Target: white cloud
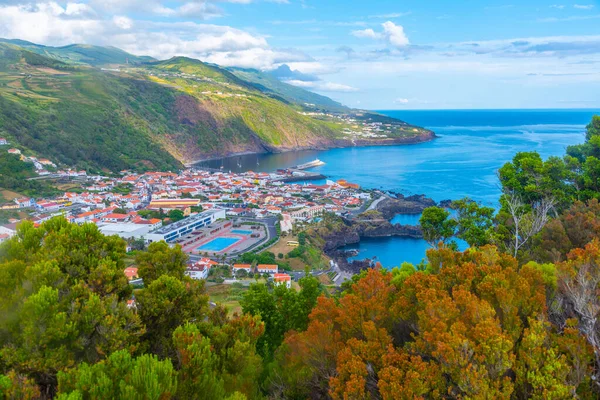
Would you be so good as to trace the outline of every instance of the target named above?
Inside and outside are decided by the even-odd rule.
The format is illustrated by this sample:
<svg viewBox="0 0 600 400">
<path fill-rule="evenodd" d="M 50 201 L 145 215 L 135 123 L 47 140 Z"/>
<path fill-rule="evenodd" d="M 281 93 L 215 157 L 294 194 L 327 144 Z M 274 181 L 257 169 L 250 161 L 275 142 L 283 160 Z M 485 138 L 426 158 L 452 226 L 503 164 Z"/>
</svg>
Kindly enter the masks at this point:
<svg viewBox="0 0 600 400">
<path fill-rule="evenodd" d="M 358 89 L 347 85 L 330 82 L 322 81 L 311 81 L 291 80 L 287 80 L 286 83 L 307 89 L 319 91 L 324 92 L 357 92 Z"/>
<path fill-rule="evenodd" d="M 384 27 L 384 34 L 390 44 L 396 47 L 403 47 L 408 45 L 409 41 L 406 35 L 402 26 L 397 25 L 390 21 L 388 21 L 381 25 Z"/>
<path fill-rule="evenodd" d="M 564 9 L 565 7 L 565 5 L 550 5 L 550 8 L 560 9 Z"/>
<path fill-rule="evenodd" d="M 382 14 L 376 15 L 370 15 L 369 18 L 376 19 L 385 19 L 398 18 L 410 15 L 413 13 L 409 12 L 399 12 L 397 13 Z"/>
<path fill-rule="evenodd" d="M 393 102 L 396 104 L 400 104 L 404 105 L 409 103 L 409 100 L 405 98 L 398 98 Z"/>
<path fill-rule="evenodd" d="M 87 38 L 102 34 L 104 30 L 103 23 L 95 17 L 91 17 L 89 12 L 83 13 L 84 8 L 78 5 L 68 5 L 64 8 L 55 2 L 47 2 L 34 5 L 22 5 L 0 6 L 0 37 L 17 38 L 39 43 L 67 44 L 85 42 Z"/>
<path fill-rule="evenodd" d="M 590 10 L 594 8 L 594 6 L 593 4 L 585 5 L 576 4 L 575 3 L 574 8 L 579 9 L 586 10 Z"/>
<path fill-rule="evenodd" d="M 67 3 L 66 7 L 64 11 L 65 15 L 74 16 L 82 15 L 87 14 L 94 15 L 95 11 L 88 5 L 83 3 Z"/>
<path fill-rule="evenodd" d="M 403 27 L 390 21 L 381 24 L 383 31 L 381 32 L 377 32 L 372 29 L 357 30 L 351 32 L 352 35 L 359 38 L 365 38 L 379 40 L 384 40 L 392 46 L 396 48 L 402 48 L 407 46 L 410 42 L 404 31 Z"/>
<path fill-rule="evenodd" d="M 124 30 L 128 30 L 132 28 L 133 26 L 133 22 L 130 18 L 123 16 L 117 16 L 113 17 L 113 19 L 114 24 L 119 28 Z"/>
<path fill-rule="evenodd" d="M 186 22 L 134 20 L 123 14 L 112 15 L 95 10 L 90 6 L 80 3 L 69 3 L 63 6 L 55 2 L 45 2 L 32 5 L 22 5 L 0 6 L 0 37 L 17 38 L 42 44 L 58 46 L 75 43 L 83 43 L 115 46 L 132 53 L 163 59 L 178 55 L 187 56 L 226 66 L 239 66 L 263 69 L 270 68 L 286 62 L 310 62 L 311 58 L 298 50 L 278 49 L 271 48 L 265 37 L 227 26 Z M 165 8 L 162 12 L 167 16 L 172 13 L 187 14 L 204 11 L 195 9 L 196 5 L 188 2 L 176 8 Z M 131 4 L 138 0 L 122 0 L 122 2 Z"/>
<path fill-rule="evenodd" d="M 374 30 L 369 28 L 370 29 L 358 30 L 352 31 L 351 34 L 356 37 L 361 38 L 365 38 L 378 39 L 382 38 L 383 34 L 375 32 Z"/>
</svg>

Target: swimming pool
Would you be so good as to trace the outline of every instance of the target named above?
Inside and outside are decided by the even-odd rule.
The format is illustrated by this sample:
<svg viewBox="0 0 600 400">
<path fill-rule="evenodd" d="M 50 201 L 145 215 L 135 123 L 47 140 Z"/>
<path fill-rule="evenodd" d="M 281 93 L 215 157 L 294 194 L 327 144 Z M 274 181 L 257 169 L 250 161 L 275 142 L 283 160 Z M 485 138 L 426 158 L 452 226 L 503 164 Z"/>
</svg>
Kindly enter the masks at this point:
<svg viewBox="0 0 600 400">
<path fill-rule="evenodd" d="M 241 239 L 237 238 L 225 237 L 219 237 L 212 240 L 197 248 L 197 250 L 202 251 L 209 251 L 218 252 L 222 251 L 232 245 L 241 240 Z"/>
<path fill-rule="evenodd" d="M 254 232 L 250 230 L 248 230 L 235 229 L 231 231 L 231 233 L 238 234 L 246 235 L 250 235 Z"/>
</svg>

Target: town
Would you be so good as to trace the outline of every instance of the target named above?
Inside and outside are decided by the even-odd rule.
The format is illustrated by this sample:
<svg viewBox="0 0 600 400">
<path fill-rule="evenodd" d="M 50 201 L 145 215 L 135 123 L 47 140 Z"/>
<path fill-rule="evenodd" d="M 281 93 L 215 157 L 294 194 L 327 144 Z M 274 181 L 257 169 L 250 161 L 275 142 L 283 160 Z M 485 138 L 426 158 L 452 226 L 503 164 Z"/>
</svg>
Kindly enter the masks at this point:
<svg viewBox="0 0 600 400">
<path fill-rule="evenodd" d="M 280 170 L 272 173 L 260 172 L 235 173 L 222 171 L 189 169 L 177 173 L 165 172 L 136 173 L 122 170 L 118 177 L 78 174 L 72 177 L 73 188 L 54 198 L 38 198 L 19 197 L 1 206 L 2 210 L 15 210 L 28 215 L 27 219 L 38 225 L 59 214 L 75 224 L 94 223 L 104 235 L 117 235 L 127 242 L 128 251 L 145 248 L 151 243 L 165 240 L 171 246 L 179 245 L 189 257 L 188 275 L 197 279 L 207 279 L 213 266 L 226 266 L 233 277 L 262 276 L 278 284 L 290 286 L 294 276 L 284 273 L 274 264 L 252 264 L 236 263 L 243 254 L 264 252 L 275 246 L 282 246 L 289 251 L 298 246 L 297 238 L 298 228 L 319 220 L 324 213 L 343 215 L 360 212 L 371 203 L 371 194 L 344 180 L 335 182 L 328 180 L 322 185 L 308 182 L 287 182 L 303 178 L 302 169 L 323 163 L 318 160 L 296 168 Z M 15 235 L 19 219 L 10 219 L 8 224 L 0 226 L 0 242 Z M 137 279 L 136 269 L 130 267 L 125 272 L 132 282 Z M 60 170 L 60 174 L 70 174 Z"/>
</svg>

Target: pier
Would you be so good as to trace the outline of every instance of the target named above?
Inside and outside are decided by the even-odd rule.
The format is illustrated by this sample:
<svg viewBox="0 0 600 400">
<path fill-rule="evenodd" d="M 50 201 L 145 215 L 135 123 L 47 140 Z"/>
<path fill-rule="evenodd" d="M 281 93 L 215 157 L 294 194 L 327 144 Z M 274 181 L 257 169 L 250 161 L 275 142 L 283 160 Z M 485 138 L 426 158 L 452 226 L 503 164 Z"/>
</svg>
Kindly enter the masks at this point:
<svg viewBox="0 0 600 400">
<path fill-rule="evenodd" d="M 288 171 L 292 172 L 291 176 L 288 176 L 276 179 L 274 181 L 284 182 L 286 183 L 302 181 L 327 179 L 325 175 L 319 173 L 315 173 L 304 171 L 298 170 L 294 168 L 289 168 Z"/>
</svg>

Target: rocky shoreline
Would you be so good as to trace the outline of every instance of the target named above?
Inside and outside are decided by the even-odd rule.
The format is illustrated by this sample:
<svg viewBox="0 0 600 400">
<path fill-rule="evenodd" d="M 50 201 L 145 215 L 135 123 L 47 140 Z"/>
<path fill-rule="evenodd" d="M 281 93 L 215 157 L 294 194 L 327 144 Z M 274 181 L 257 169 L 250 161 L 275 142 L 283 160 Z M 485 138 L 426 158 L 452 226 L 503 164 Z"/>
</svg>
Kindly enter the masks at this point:
<svg viewBox="0 0 600 400">
<path fill-rule="evenodd" d="M 362 238 L 370 238 L 396 236 L 401 237 L 422 238 L 421 228 L 417 225 L 409 225 L 393 224 L 389 221 L 398 214 L 419 214 L 426 208 L 436 205 L 435 201 L 423 195 L 405 196 L 401 194 L 392 193 L 388 195 L 382 194 L 385 198 L 377 204 L 375 210 L 368 211 L 351 218 L 342 218 L 342 224 L 338 224 L 335 230 L 326 235 L 320 235 L 323 242 L 323 251 L 336 262 L 343 271 L 355 274 L 364 269 L 373 267 L 374 262 L 368 259 L 348 261 L 349 253 L 341 248 L 347 245 L 359 243 Z"/>
</svg>

